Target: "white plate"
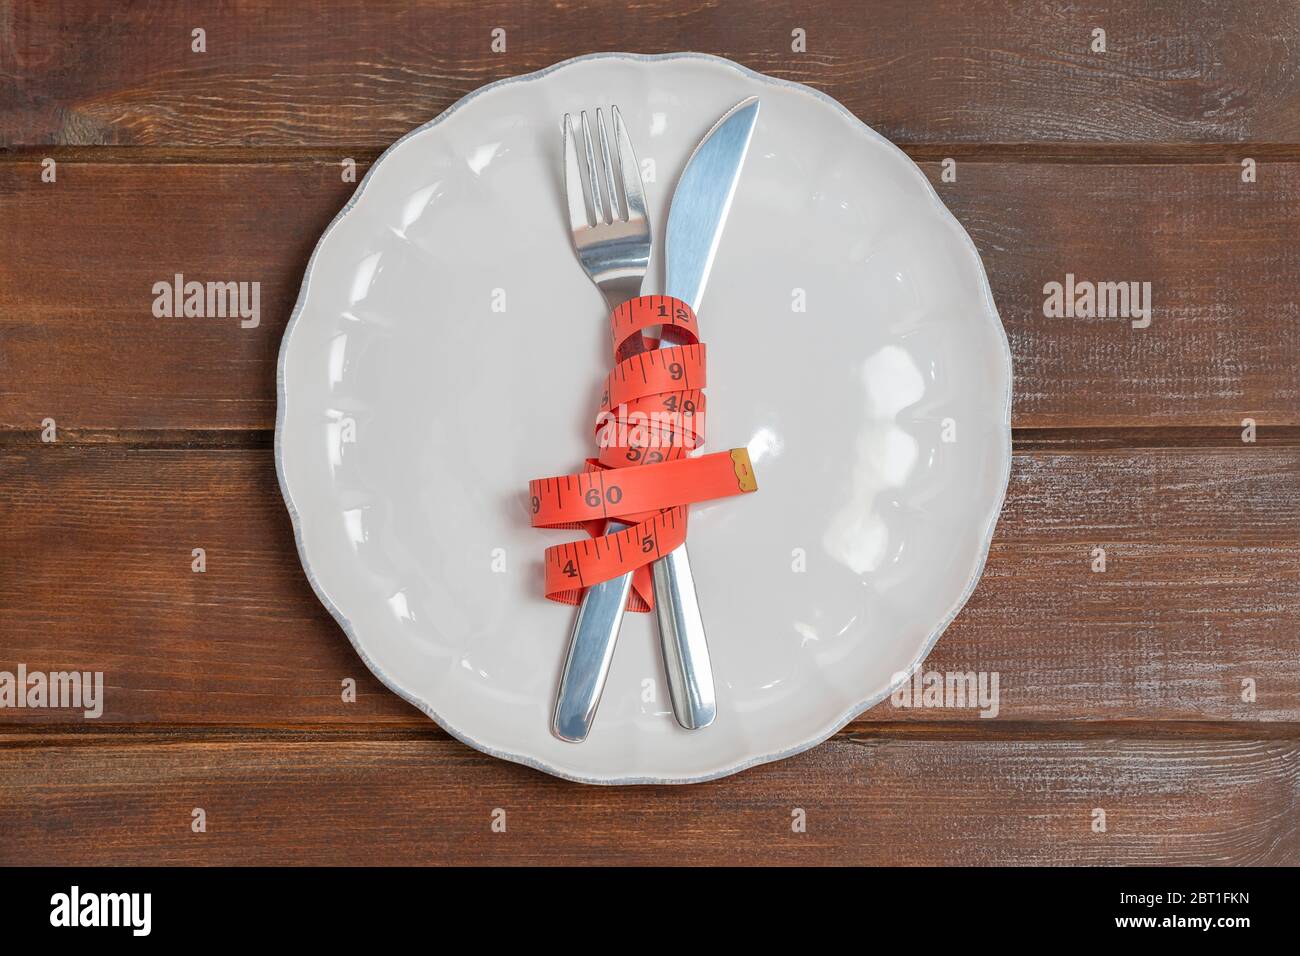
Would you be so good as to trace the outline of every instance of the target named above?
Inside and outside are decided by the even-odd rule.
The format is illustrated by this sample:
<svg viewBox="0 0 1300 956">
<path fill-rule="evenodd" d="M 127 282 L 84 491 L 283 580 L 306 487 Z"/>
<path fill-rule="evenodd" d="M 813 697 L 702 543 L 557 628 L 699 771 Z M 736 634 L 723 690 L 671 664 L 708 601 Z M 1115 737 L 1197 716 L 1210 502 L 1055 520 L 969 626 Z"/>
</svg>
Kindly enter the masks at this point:
<svg viewBox="0 0 1300 956">
<path fill-rule="evenodd" d="M 825 95 L 712 57 L 597 55 L 485 87 L 396 143 L 380 158 L 317 245 L 281 348 L 276 446 L 279 476 L 310 582 L 376 676 L 474 748 L 576 780 L 603 783 L 686 782 L 717 777 L 814 746 L 880 699 L 923 658 L 978 581 L 1007 483 L 1010 459 L 1010 354 L 977 251 L 920 171 L 903 153 Z M 762 97 L 761 115 L 699 317 L 710 360 L 708 451 L 747 444 L 759 479 L 758 494 L 693 507 L 689 543 L 718 685 L 716 724 L 696 733 L 679 730 L 671 715 L 651 615 L 628 614 L 592 734 L 583 744 L 562 743 L 548 732 L 554 693 L 574 611 L 541 597 L 543 547 L 575 535 L 529 527 L 526 482 L 576 468 L 592 450 L 591 420 L 608 361 L 603 303 L 572 254 L 562 194 L 560 115 L 617 103 L 643 164 L 654 163 L 647 201 L 656 237 L 662 238 L 673 185 L 694 145 L 724 111 L 751 93 Z M 663 273 L 657 247 L 646 291 L 659 291 Z"/>
</svg>

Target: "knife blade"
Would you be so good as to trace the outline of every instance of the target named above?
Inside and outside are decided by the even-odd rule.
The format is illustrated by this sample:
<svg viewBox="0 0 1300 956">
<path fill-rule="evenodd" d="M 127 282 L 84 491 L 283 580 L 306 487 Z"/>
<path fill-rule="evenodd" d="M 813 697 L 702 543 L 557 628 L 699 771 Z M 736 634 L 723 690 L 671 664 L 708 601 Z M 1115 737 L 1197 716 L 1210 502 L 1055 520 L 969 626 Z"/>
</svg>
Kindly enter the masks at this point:
<svg viewBox="0 0 1300 956">
<path fill-rule="evenodd" d="M 736 190 L 761 105 L 758 97 L 750 97 L 733 107 L 712 127 L 689 158 L 673 194 L 666 235 L 665 293 L 685 301 L 698 311 Z"/>
<path fill-rule="evenodd" d="M 759 110 L 756 96 L 735 105 L 712 126 L 691 154 L 679 180 L 670 211 L 666 252 L 668 291 L 697 308 L 702 297 Z M 714 687 L 703 625 L 686 549 L 682 546 L 651 565 L 662 652 L 674 715 L 681 726 L 690 730 L 710 725 L 717 714 Z M 579 611 L 563 672 L 551 731 L 562 740 L 579 743 L 587 737 L 608 670 L 619 626 L 631 587 L 632 574 L 588 588 Z M 673 345 L 670 334 L 659 336 L 661 349 Z"/>
<path fill-rule="evenodd" d="M 673 194 L 666 236 L 665 293 L 685 301 L 698 311 L 733 200 L 761 106 L 758 97 L 748 97 L 724 114 L 703 138 L 687 162 Z M 652 565 L 661 648 L 673 710 L 678 723 L 688 730 L 709 726 L 716 717 L 716 698 L 704 625 L 685 543 Z M 673 345 L 672 340 L 661 338 L 661 347 Z"/>
</svg>

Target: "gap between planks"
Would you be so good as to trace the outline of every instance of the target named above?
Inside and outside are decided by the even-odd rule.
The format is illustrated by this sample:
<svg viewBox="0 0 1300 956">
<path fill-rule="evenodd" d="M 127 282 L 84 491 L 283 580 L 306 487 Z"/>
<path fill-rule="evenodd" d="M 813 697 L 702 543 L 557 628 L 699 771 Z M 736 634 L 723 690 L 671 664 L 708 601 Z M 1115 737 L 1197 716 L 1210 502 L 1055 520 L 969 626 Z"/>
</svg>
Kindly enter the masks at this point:
<svg viewBox="0 0 1300 956">
<path fill-rule="evenodd" d="M 1300 162 L 1300 143 L 1242 143 L 1168 144 L 1012 143 L 895 144 L 915 162 L 937 162 L 949 158 L 963 162 L 1095 165 L 1237 165 L 1246 156 L 1260 162 Z M 336 164 L 346 157 L 362 166 L 370 165 L 385 149 L 371 145 L 280 147 L 252 147 L 230 146 L 196 147 L 68 146 L 48 145 L 0 146 L 0 163 L 38 163 L 47 156 L 66 163 L 91 163 L 125 165 L 264 165 L 310 163 Z"/>
<path fill-rule="evenodd" d="M 1079 427 L 1012 428 L 1013 452 L 1164 449 L 1185 448 L 1243 448 L 1240 425 L 1225 426 Z M 274 429 L 141 429 L 129 430 L 60 428 L 57 445 L 62 447 L 111 446 L 122 448 L 196 450 L 245 450 L 268 449 L 274 445 Z M 1300 446 L 1300 426 L 1271 426 L 1265 423 L 1257 426 L 1256 447 Z M 0 429 L 0 448 L 43 445 L 40 429 Z"/>
<path fill-rule="evenodd" d="M 1102 720 L 1098 721 L 993 721 L 928 721 L 922 722 L 854 721 L 828 739 L 850 742 L 884 739 L 945 741 L 950 742 L 1127 740 L 1300 740 L 1300 722 Z M 271 725 L 126 724 L 108 725 L 44 725 L 0 724 L 0 749 L 94 746 L 133 746 L 146 744 L 221 745 L 288 742 L 329 744 L 338 743 L 449 740 L 453 739 L 434 724 L 394 724 L 390 726 L 331 726 L 319 723 L 306 722 Z"/>
</svg>

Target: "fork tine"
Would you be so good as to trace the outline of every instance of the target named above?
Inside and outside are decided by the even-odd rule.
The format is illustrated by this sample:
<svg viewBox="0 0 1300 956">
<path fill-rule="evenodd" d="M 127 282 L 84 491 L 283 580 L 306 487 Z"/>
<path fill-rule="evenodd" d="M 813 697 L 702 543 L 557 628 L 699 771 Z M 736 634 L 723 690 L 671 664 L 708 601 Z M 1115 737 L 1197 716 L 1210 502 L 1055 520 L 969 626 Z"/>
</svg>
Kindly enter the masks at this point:
<svg viewBox="0 0 1300 956">
<path fill-rule="evenodd" d="M 570 114 L 566 113 L 562 121 L 565 152 L 565 182 L 571 232 L 592 226 L 587 210 L 581 171 L 577 153 L 576 134 Z"/>
<path fill-rule="evenodd" d="M 643 184 L 638 163 L 620 112 L 616 106 L 611 106 L 615 133 L 616 146 L 622 178 L 628 220 L 646 218 L 646 205 Z"/>
<path fill-rule="evenodd" d="M 606 221 L 597 170 L 595 155 L 586 113 L 584 109 L 581 113 L 581 123 L 585 145 L 588 173 L 590 181 L 592 206 L 596 225 L 600 225 Z"/>
<path fill-rule="evenodd" d="M 610 210 L 609 218 L 611 222 L 624 218 L 620 211 L 618 199 L 618 192 L 614 177 L 605 123 L 601 109 L 597 107 L 596 114 L 596 122 L 603 164 L 604 175 Z"/>
</svg>

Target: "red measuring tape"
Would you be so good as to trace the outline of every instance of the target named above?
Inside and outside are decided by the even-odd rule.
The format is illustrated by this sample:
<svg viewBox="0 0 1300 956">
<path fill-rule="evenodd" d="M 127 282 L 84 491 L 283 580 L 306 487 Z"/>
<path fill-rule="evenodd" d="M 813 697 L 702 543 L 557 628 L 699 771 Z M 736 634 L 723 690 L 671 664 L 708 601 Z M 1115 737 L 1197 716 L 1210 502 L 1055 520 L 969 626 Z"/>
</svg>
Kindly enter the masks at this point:
<svg viewBox="0 0 1300 956">
<path fill-rule="evenodd" d="M 590 538 L 545 549 L 545 596 L 564 603 L 578 604 L 585 588 L 634 572 L 628 609 L 645 612 L 654 608 L 648 565 L 686 540 L 687 504 L 756 491 L 756 480 L 746 448 L 737 448 L 693 458 L 685 456 L 704 442 L 706 351 L 698 336 L 696 315 L 687 303 L 669 296 L 642 296 L 619 305 L 610 315 L 614 367 L 607 377 L 595 428 L 600 450 L 582 472 L 533 480 L 528 485 L 534 527 L 586 529 Z M 674 346 L 660 349 L 658 339 L 645 335 L 645 329 L 659 326 Z M 631 525 L 606 533 L 610 519 Z"/>
</svg>

